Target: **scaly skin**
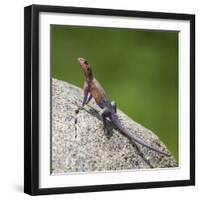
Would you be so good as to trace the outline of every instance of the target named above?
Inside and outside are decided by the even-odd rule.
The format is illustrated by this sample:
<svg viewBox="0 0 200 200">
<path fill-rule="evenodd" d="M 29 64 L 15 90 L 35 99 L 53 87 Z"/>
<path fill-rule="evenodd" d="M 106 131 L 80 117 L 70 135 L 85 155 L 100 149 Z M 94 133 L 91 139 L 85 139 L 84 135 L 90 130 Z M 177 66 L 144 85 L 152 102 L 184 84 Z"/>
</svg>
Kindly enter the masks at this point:
<svg viewBox="0 0 200 200">
<path fill-rule="evenodd" d="M 143 141 L 132 134 L 123 126 L 116 113 L 116 105 L 114 102 L 110 102 L 106 95 L 106 94 L 103 88 L 100 84 L 95 78 L 92 72 L 91 66 L 90 65 L 86 59 L 82 58 L 77 58 L 78 61 L 84 74 L 85 79 L 84 84 L 83 91 L 84 89 L 84 97 L 81 108 L 91 100 L 93 97 L 96 103 L 102 110 L 100 114 L 102 118 L 105 128 L 107 128 L 106 123 L 106 118 L 107 116 L 110 120 L 119 130 L 121 132 L 129 139 L 133 142 L 139 143 L 140 144 L 148 148 L 149 149 L 166 156 L 170 156 L 170 155 L 157 149 L 153 147 L 152 147 Z"/>
</svg>

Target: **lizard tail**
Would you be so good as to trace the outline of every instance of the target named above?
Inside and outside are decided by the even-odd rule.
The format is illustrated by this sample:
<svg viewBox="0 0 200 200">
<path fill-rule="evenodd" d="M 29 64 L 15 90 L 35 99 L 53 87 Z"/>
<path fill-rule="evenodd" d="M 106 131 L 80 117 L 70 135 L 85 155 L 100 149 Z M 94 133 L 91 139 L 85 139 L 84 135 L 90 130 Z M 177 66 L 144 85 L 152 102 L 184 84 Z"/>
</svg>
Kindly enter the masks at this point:
<svg viewBox="0 0 200 200">
<path fill-rule="evenodd" d="M 110 116 L 110 118 L 111 122 L 115 125 L 117 129 L 131 141 L 133 142 L 133 141 L 143 146 L 144 146 L 149 149 L 163 155 L 167 156 L 171 156 L 170 154 L 166 153 L 155 148 L 147 144 L 143 141 L 132 134 L 125 128 L 123 126 L 121 123 L 121 122 L 116 114 L 114 114 Z"/>
</svg>

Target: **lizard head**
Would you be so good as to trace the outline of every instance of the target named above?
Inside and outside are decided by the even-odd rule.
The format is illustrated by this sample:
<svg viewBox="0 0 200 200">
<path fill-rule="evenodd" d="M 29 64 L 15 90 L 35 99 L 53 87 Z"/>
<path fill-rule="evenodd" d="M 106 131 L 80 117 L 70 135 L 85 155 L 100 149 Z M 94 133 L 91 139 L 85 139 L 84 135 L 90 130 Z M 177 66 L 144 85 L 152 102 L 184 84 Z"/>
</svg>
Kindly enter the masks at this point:
<svg viewBox="0 0 200 200">
<path fill-rule="evenodd" d="M 86 59 L 82 58 L 79 58 L 77 59 L 81 67 L 81 69 L 82 69 L 84 74 L 87 79 L 92 79 L 93 77 L 92 70 L 90 65 Z"/>
</svg>

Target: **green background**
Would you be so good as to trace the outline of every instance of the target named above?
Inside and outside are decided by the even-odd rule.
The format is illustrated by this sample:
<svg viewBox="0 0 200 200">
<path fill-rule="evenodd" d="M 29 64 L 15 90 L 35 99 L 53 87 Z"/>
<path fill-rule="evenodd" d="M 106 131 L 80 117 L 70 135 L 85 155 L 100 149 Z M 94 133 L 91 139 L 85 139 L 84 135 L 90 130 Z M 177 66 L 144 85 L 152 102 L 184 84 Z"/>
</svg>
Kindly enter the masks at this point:
<svg viewBox="0 0 200 200">
<path fill-rule="evenodd" d="M 83 75 L 77 60 L 78 57 L 86 58 L 92 66 L 94 74 L 106 91 L 110 100 L 116 101 L 119 109 L 120 109 L 133 119 L 156 133 L 167 146 L 178 161 L 178 32 L 155 31 L 109 28 L 83 27 L 61 26 L 51 25 L 51 65 L 52 77 L 63 80 L 81 87 L 83 86 Z"/>
</svg>

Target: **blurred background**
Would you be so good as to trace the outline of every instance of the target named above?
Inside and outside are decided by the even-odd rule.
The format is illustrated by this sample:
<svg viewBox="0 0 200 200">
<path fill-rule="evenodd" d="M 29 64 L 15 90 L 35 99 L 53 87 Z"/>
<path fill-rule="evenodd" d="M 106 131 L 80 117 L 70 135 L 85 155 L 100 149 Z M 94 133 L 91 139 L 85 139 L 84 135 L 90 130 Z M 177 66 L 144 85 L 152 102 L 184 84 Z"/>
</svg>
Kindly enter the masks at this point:
<svg viewBox="0 0 200 200">
<path fill-rule="evenodd" d="M 178 161 L 178 32 L 154 31 L 128 29 L 110 28 L 83 27 L 63 26 L 51 25 L 51 69 L 52 77 L 71 83 L 82 88 L 84 80 L 82 72 L 77 62 L 77 57 L 82 57 L 88 60 L 93 69 L 93 73 L 102 85 L 107 93 L 109 99 L 117 102 L 117 107 L 134 120 L 156 133 L 169 149 Z"/>
</svg>

